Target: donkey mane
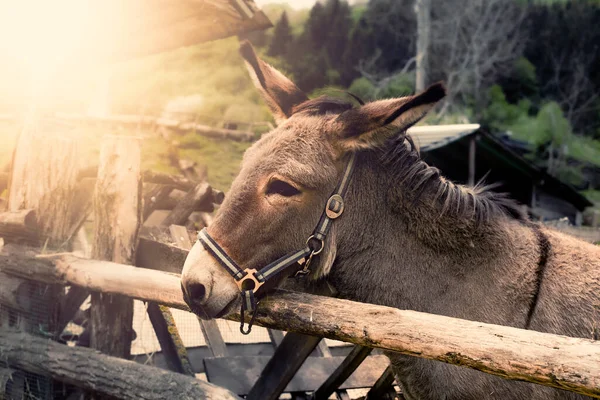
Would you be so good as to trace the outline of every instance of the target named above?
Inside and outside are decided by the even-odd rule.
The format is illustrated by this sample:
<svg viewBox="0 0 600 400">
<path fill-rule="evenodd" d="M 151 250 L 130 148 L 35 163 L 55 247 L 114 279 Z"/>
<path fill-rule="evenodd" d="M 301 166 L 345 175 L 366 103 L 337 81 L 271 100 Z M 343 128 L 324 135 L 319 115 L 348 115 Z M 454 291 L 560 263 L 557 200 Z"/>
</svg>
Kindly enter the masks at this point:
<svg viewBox="0 0 600 400">
<path fill-rule="evenodd" d="M 500 185 L 496 184 L 485 185 L 483 177 L 474 187 L 459 185 L 444 178 L 438 169 L 429 165 L 423 160 L 412 139 L 405 131 L 392 138 L 386 147 L 388 150 L 383 153 L 381 160 L 387 168 L 398 173 L 396 177 L 397 183 L 410 190 L 409 196 L 412 196 L 412 206 L 417 205 L 425 191 L 433 192 L 432 203 L 441 202 L 442 206 L 439 217 L 443 216 L 450 212 L 456 213 L 453 215 L 460 218 L 473 218 L 476 224 L 488 222 L 493 218 L 502 217 L 507 217 L 521 221 L 529 221 L 527 216 L 517 202 L 508 197 L 508 193 L 499 193 L 491 191 Z"/>
<path fill-rule="evenodd" d="M 508 197 L 507 193 L 499 193 L 491 191 L 500 185 L 496 184 L 485 185 L 483 177 L 474 187 L 461 186 L 445 179 L 437 168 L 430 166 L 422 159 L 411 137 L 404 131 L 397 134 L 384 148 L 389 149 L 382 154 L 381 161 L 391 170 L 399 172 L 396 178 L 398 183 L 411 189 L 413 207 L 419 202 L 424 192 L 428 190 L 434 193 L 432 203 L 441 201 L 442 205 L 440 218 L 450 212 L 454 212 L 456 217 L 463 218 L 473 218 L 477 225 L 498 217 L 507 217 L 526 222 L 528 218 L 517 202 Z M 338 114 L 353 108 L 353 104 L 342 98 L 325 96 L 320 97 L 306 101 L 294 107 L 293 114 L 317 115 Z M 355 100 L 359 104 L 365 104 L 358 96 L 348 92 L 343 92 Z"/>
<path fill-rule="evenodd" d="M 338 114 L 355 107 L 354 105 L 344 99 L 328 96 L 321 96 L 314 99 L 308 100 L 298 105 L 293 108 L 293 114 L 302 113 L 308 115 L 324 115 L 330 113 Z M 348 92 L 343 92 L 355 99 L 359 104 L 363 102 L 356 96 Z"/>
</svg>

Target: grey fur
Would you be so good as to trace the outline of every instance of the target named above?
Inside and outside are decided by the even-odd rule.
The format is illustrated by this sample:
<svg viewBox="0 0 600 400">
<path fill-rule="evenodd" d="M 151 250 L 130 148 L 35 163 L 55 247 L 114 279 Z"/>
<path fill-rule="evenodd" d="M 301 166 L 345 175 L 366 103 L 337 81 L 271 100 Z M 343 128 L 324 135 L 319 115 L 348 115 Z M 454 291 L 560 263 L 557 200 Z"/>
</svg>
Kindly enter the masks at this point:
<svg viewBox="0 0 600 400">
<path fill-rule="evenodd" d="M 324 204 L 335 185 L 343 167 L 342 158 L 347 151 L 357 151 L 357 164 L 347 195 L 344 215 L 335 222 L 313 278 L 326 279 L 337 289 L 342 297 L 359 301 L 509 326 L 524 328 L 537 287 L 540 247 L 532 225 L 513 202 L 480 186 L 474 188 L 453 184 L 421 160 L 402 130 L 382 126 L 352 143 L 337 134 L 341 130 L 339 116 L 347 107 L 321 107 L 314 103 L 294 114 L 276 129 L 254 144 L 245 155 L 240 174 L 236 179 L 209 232 L 241 266 L 258 267 L 292 250 L 300 248 L 316 224 Z M 530 329 L 576 337 L 591 338 L 593 327 L 600 323 L 600 249 L 566 235 L 541 227 L 549 243 L 545 270 Z M 511 400 L 584 399 L 588 397 L 527 383 L 509 381 L 480 372 L 442 363 L 390 353 L 389 357 L 408 400 Z M 207 286 L 208 298 L 201 304 L 208 316 L 214 316 L 228 304 L 226 310 L 234 309 L 237 291 L 231 278 L 220 270 L 196 247 L 186 262 L 183 275 L 183 283 L 200 282 Z M 301 195 L 288 198 L 266 195 L 266 187 L 273 176 L 286 180 L 302 190 Z M 200 264 L 211 270 L 203 274 Z M 362 107 L 377 108 L 375 102 Z"/>
</svg>

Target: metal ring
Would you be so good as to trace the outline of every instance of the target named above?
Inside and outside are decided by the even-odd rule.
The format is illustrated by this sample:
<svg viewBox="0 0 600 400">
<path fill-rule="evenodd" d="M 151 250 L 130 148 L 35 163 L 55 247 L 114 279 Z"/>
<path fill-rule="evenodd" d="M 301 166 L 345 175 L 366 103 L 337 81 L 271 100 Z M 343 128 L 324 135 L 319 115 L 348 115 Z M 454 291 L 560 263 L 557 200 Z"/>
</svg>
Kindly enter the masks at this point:
<svg viewBox="0 0 600 400">
<path fill-rule="evenodd" d="M 306 244 L 306 245 L 310 250 L 311 248 L 312 255 L 317 255 L 321 253 L 324 247 L 324 242 L 322 239 L 318 239 L 313 235 L 312 235 L 307 239 Z M 320 247 L 317 249 L 313 249 L 309 244 L 312 239 L 313 241 L 313 239 L 318 241 L 320 243 Z"/>
</svg>

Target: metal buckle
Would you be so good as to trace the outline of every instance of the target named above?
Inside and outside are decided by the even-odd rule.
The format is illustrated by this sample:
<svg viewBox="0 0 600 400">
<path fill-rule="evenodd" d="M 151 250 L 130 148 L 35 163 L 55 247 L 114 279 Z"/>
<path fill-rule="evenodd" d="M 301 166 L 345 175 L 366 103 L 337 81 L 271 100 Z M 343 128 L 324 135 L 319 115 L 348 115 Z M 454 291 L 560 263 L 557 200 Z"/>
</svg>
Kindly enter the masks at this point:
<svg viewBox="0 0 600 400">
<path fill-rule="evenodd" d="M 246 269 L 243 271 L 247 274 L 240 280 L 235 281 L 240 291 L 241 292 L 245 290 L 252 290 L 256 293 L 258 290 L 265 282 L 261 282 L 257 279 L 255 275 L 258 271 L 255 269 Z M 250 287 L 244 287 L 244 284 L 248 282 L 252 282 L 254 286 Z"/>
<path fill-rule="evenodd" d="M 332 219 L 336 219 L 337 218 L 343 213 L 344 209 L 344 201 L 340 194 L 333 194 L 328 200 L 326 205 L 325 212 L 328 218 Z M 337 211 L 333 209 L 332 208 L 331 206 L 334 201 L 339 203 L 341 207 Z"/>
</svg>

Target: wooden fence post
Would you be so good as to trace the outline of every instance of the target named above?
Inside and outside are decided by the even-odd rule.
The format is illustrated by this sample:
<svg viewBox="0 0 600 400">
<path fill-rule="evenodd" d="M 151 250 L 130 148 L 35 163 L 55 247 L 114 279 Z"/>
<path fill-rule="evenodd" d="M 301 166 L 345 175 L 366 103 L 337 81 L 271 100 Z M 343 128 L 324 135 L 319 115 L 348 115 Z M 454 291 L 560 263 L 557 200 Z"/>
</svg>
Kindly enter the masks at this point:
<svg viewBox="0 0 600 400">
<path fill-rule="evenodd" d="M 135 261 L 135 251 L 138 235 L 142 210 L 141 181 L 141 144 L 139 138 L 123 136 L 110 136 L 103 138 L 100 154 L 100 162 L 93 205 L 94 221 L 94 240 L 91 258 L 133 265 Z M 91 322 L 91 347 L 110 355 L 129 359 L 132 337 L 133 300 L 125 296 L 104 294 L 96 292 L 92 294 Z"/>
<path fill-rule="evenodd" d="M 42 236 L 47 238 L 51 246 L 55 247 L 62 246 L 68 240 L 71 233 L 71 206 L 75 189 L 79 167 L 79 154 L 77 141 L 63 135 L 58 136 L 42 129 L 40 121 L 33 117 L 27 120 L 18 140 L 14 154 L 8 197 L 8 211 L 16 211 L 27 209 L 35 209 Z"/>
</svg>

